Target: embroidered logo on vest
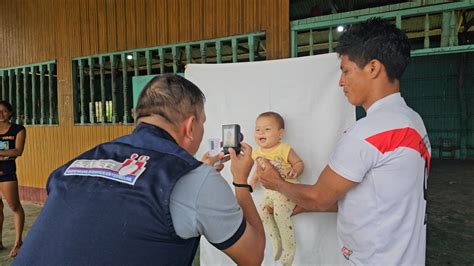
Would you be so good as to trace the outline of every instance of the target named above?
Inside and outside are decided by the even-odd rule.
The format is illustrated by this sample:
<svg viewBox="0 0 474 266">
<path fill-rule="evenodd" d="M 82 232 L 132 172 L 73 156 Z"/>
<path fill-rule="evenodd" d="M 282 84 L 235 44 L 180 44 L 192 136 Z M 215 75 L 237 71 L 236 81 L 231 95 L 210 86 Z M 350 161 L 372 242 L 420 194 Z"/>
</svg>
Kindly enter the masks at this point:
<svg viewBox="0 0 474 266">
<path fill-rule="evenodd" d="M 92 160 L 76 160 L 67 168 L 64 174 L 66 176 L 89 176 L 100 177 L 119 182 L 125 183 L 133 186 L 141 174 L 146 170 L 145 166 L 150 157 L 145 155 L 140 156 L 135 153 L 123 162 L 118 162 L 110 159 Z"/>
</svg>

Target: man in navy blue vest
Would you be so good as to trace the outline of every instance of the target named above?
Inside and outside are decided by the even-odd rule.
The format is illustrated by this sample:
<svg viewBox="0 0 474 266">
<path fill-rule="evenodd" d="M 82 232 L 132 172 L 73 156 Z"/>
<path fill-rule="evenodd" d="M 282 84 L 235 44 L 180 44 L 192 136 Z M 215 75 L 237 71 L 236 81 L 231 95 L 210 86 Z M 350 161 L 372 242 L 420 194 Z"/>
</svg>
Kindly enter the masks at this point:
<svg viewBox="0 0 474 266">
<path fill-rule="evenodd" d="M 235 186 L 235 197 L 230 187 L 214 168 L 193 158 L 202 140 L 205 120 L 204 105 L 205 97 L 198 87 L 184 78 L 174 75 L 164 75 L 153 79 L 145 87 L 138 100 L 136 111 L 138 125 L 132 134 L 97 146 L 74 159 L 52 173 L 47 182 L 48 200 L 29 233 L 14 264 L 19 265 L 191 265 L 201 234 L 213 245 L 221 250 L 239 265 L 261 265 L 265 241 L 263 228 L 249 190 L 246 186 Z M 230 150 L 231 168 L 234 183 L 245 185 L 252 166 L 251 147 L 242 142 L 242 152 L 237 155 L 234 150 Z M 211 164 L 223 157 L 219 156 L 204 159 Z"/>
</svg>

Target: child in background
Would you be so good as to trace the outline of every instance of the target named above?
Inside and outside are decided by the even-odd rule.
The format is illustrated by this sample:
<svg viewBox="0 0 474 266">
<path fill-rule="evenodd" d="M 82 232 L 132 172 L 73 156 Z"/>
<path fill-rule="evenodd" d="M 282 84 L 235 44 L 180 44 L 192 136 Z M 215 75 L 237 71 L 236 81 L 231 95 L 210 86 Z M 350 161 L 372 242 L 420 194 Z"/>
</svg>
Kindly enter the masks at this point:
<svg viewBox="0 0 474 266">
<path fill-rule="evenodd" d="M 259 115 L 256 120 L 255 137 L 255 141 L 259 147 L 253 150 L 252 158 L 258 162 L 258 158 L 262 157 L 267 159 L 277 168 L 280 173 L 281 177 L 289 182 L 298 183 L 297 177 L 303 172 L 304 167 L 304 163 L 291 147 L 288 144 L 280 142 L 284 134 L 284 120 L 278 113 L 272 112 L 266 112 Z M 272 190 L 264 190 L 264 199 L 259 209 L 259 211 L 266 233 L 271 237 L 274 260 L 278 260 L 281 258 L 282 265 L 291 265 L 295 256 L 296 244 L 291 216 L 296 205 L 280 193 Z M 255 171 L 251 184 L 254 189 L 258 181 L 258 177 Z M 269 213 L 269 208 L 273 209 L 273 213 Z"/>
</svg>

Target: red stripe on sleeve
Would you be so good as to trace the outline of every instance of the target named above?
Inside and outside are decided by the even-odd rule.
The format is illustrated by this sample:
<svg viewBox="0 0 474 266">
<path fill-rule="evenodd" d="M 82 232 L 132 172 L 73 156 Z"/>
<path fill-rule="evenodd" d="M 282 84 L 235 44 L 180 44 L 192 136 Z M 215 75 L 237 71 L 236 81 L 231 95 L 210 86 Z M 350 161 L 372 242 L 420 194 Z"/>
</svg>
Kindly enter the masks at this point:
<svg viewBox="0 0 474 266">
<path fill-rule="evenodd" d="M 424 158 L 428 165 L 428 172 L 430 165 L 430 155 L 423 139 L 420 135 L 415 129 L 407 127 L 408 128 L 400 128 L 382 132 L 369 137 L 364 139 L 376 148 L 383 154 L 387 152 L 393 151 L 400 147 L 405 147 L 410 148 L 415 150 Z"/>
</svg>

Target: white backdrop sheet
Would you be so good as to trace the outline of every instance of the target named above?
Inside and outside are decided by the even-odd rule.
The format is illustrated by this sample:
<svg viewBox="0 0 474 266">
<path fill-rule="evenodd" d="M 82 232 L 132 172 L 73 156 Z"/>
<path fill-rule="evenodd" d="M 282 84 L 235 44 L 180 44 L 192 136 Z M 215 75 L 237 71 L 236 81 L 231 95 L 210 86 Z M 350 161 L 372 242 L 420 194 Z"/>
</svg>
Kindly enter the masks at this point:
<svg viewBox="0 0 474 266">
<path fill-rule="evenodd" d="M 342 132 L 355 122 L 355 109 L 347 101 L 338 83 L 340 73 L 338 56 L 334 53 L 308 57 L 247 63 L 221 64 L 191 64 L 186 67 L 185 77 L 195 83 L 206 95 L 205 109 L 207 117 L 203 141 L 197 155 L 198 159 L 208 150 L 207 139 L 214 138 L 221 138 L 221 125 L 226 124 L 240 124 L 245 142 L 249 143 L 252 147 L 256 147 L 253 134 L 257 115 L 266 111 L 274 111 L 280 113 L 285 120 L 285 136 L 283 141 L 289 143 L 305 163 L 304 173 L 299 178 L 302 183 L 313 184 L 326 164 L 333 149 Z M 339 264 L 340 252 L 338 248 L 336 233 L 336 213 L 304 213 L 293 217 L 297 245 L 294 265 L 330 265 Z M 235 265 L 229 258 L 202 238 L 200 246 L 201 265 Z M 282 265 L 272 260 L 271 241 L 267 236 L 264 265 Z M 260 184 L 252 196 L 258 208 L 263 195 L 263 188 Z M 231 186 L 230 164 L 221 173 Z"/>
</svg>

